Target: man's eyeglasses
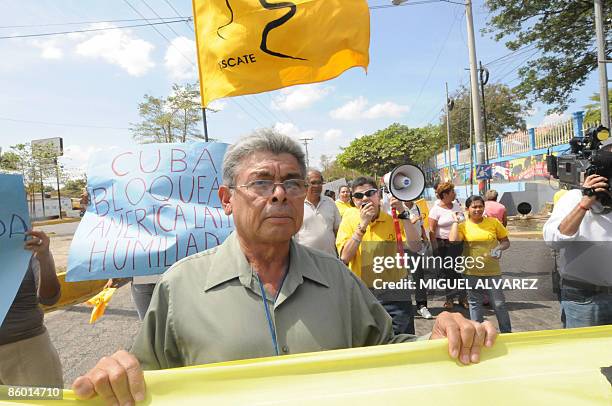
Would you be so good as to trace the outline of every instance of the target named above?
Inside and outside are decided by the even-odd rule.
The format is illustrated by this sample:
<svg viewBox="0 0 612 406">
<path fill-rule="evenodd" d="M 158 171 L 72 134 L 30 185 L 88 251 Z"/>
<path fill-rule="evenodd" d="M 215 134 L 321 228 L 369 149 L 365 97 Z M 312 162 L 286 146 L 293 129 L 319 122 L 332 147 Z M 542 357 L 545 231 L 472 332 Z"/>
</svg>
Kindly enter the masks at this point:
<svg viewBox="0 0 612 406">
<path fill-rule="evenodd" d="M 230 189 L 240 188 L 244 187 L 249 191 L 263 197 L 268 197 L 272 195 L 277 186 L 282 186 L 288 196 L 295 197 L 305 195 L 307 186 L 308 186 L 305 180 L 299 179 L 288 179 L 282 182 L 275 182 L 272 180 L 255 180 L 242 185 L 231 186 Z"/>
<path fill-rule="evenodd" d="M 353 197 L 358 199 L 362 199 L 365 197 L 371 197 L 377 193 L 378 193 L 378 189 L 370 189 L 364 192 L 355 192 L 353 193 Z"/>
</svg>

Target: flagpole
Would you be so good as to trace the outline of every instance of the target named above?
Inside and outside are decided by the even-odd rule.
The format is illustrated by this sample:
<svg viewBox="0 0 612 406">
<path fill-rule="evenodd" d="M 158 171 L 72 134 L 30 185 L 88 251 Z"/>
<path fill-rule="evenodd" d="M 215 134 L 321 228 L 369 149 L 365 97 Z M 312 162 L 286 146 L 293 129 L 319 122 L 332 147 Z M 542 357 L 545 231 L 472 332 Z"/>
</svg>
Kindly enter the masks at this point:
<svg viewBox="0 0 612 406">
<path fill-rule="evenodd" d="M 204 132 L 205 142 L 208 142 L 209 141 L 208 134 L 207 123 L 206 108 L 204 107 L 201 108 L 202 112 L 203 126 Z"/>
</svg>

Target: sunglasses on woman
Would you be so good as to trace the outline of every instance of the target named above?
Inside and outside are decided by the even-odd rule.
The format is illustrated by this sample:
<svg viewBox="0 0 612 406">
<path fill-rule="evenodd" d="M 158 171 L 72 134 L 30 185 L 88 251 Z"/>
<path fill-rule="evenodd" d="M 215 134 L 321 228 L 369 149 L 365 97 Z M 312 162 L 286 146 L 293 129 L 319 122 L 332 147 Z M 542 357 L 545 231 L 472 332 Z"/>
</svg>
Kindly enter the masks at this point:
<svg viewBox="0 0 612 406">
<path fill-rule="evenodd" d="M 362 199 L 365 197 L 371 197 L 377 193 L 378 191 L 378 189 L 370 189 L 364 192 L 355 192 L 353 193 L 353 197 L 358 199 Z"/>
</svg>

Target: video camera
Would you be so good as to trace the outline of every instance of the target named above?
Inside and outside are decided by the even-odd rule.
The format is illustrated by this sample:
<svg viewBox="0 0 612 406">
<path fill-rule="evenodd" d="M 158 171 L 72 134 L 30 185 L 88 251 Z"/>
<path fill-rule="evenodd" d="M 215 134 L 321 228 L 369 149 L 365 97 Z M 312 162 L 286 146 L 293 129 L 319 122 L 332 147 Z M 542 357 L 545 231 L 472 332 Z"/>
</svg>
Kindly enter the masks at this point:
<svg viewBox="0 0 612 406">
<path fill-rule="evenodd" d="M 588 129 L 585 137 L 575 137 L 570 140 L 570 152 L 557 156 L 547 155 L 547 168 L 549 173 L 555 178 L 559 180 L 560 184 L 567 188 L 574 189 L 581 189 L 585 179 L 588 175 L 596 174 L 608 178 L 608 188 L 610 189 L 612 178 L 612 152 L 600 150 L 602 142 L 608 139 L 610 134 L 608 129 L 600 125 L 599 127 Z M 599 202 L 608 210 L 612 209 L 612 196 L 604 192 L 596 192 L 595 194 Z"/>
</svg>

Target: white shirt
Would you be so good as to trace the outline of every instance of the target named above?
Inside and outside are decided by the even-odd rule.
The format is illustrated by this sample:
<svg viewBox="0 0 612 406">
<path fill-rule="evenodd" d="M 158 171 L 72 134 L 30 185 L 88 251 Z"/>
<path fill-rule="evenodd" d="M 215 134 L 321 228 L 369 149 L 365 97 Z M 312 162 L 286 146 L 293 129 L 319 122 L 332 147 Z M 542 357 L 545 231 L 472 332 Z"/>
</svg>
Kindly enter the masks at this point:
<svg viewBox="0 0 612 406">
<path fill-rule="evenodd" d="M 335 244 L 336 234 L 341 221 L 341 217 L 335 202 L 327 196 L 321 195 L 319 203 L 315 206 L 307 200 L 304 201 L 304 215 L 302 227 L 294 237 L 295 241 L 305 246 L 317 249 L 335 256 L 337 256 L 336 248 Z"/>
<path fill-rule="evenodd" d="M 457 201 L 454 201 L 452 209 L 448 209 L 441 206 L 441 201 L 437 201 L 432 208 L 429 213 L 429 218 L 437 221 L 436 238 L 444 239 L 448 239 L 449 237 L 451 227 L 454 221 L 453 213 L 458 212 L 463 212 L 463 210 Z"/>
<path fill-rule="evenodd" d="M 594 213 L 592 209 L 586 213 L 577 232 L 571 236 L 566 236 L 561 233 L 558 228 L 563 219 L 576 207 L 582 198 L 582 192 L 578 189 L 573 189 L 564 194 L 555 205 L 551 216 L 544 226 L 543 231 L 544 239 L 548 245 L 555 249 L 559 250 L 559 271 L 563 278 L 580 281 L 600 286 L 612 286 L 612 213 L 602 214 Z"/>
</svg>

